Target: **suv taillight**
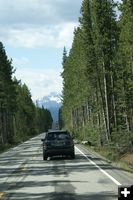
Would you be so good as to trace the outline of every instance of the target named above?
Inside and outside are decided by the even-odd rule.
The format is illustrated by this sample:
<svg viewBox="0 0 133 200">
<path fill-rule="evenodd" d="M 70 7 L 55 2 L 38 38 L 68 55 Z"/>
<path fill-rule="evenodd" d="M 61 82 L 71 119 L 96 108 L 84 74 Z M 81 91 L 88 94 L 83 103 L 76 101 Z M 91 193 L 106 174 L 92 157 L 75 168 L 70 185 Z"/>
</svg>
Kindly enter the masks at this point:
<svg viewBox="0 0 133 200">
<path fill-rule="evenodd" d="M 71 140 L 67 141 L 66 140 L 66 145 L 68 145 L 72 146 L 73 145 L 73 141 Z"/>
<path fill-rule="evenodd" d="M 51 142 L 47 140 L 45 140 L 44 144 L 44 148 L 46 148 L 50 146 L 51 146 Z"/>
</svg>

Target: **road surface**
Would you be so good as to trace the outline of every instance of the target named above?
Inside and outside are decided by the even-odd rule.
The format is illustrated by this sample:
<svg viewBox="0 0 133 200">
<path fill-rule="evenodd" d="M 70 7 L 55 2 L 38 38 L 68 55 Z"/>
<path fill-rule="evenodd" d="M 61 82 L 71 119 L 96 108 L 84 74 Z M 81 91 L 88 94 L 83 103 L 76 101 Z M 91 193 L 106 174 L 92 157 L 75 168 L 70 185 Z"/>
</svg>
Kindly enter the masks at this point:
<svg viewBox="0 0 133 200">
<path fill-rule="evenodd" d="M 82 146 L 78 145 L 75 146 L 76 155 L 76 159 L 57 157 L 53 158 L 43 161 L 42 156 L 42 145 L 41 138 L 43 138 L 43 134 L 42 134 L 0 155 L 0 199 L 9 200 L 52 200 L 116 200 L 118 197 L 118 185 L 133 185 L 133 174 L 123 171 L 112 166 L 108 163 L 104 161 L 96 154 L 92 153 L 87 150 Z"/>
</svg>

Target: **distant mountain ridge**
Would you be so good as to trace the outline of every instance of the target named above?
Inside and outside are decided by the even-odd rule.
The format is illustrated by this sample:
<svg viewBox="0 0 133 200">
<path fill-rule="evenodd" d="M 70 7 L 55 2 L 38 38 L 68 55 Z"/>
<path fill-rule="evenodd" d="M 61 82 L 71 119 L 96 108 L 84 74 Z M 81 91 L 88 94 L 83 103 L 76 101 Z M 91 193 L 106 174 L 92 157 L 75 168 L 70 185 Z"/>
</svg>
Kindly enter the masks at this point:
<svg viewBox="0 0 133 200">
<path fill-rule="evenodd" d="M 37 101 L 39 106 L 41 107 L 42 106 L 45 108 L 49 109 L 51 113 L 53 120 L 54 124 L 57 120 L 58 122 L 58 115 L 59 109 L 61 106 L 62 105 L 60 96 L 62 95 L 55 93 L 51 93 L 50 95 L 46 96 L 45 96 L 41 99 Z"/>
</svg>

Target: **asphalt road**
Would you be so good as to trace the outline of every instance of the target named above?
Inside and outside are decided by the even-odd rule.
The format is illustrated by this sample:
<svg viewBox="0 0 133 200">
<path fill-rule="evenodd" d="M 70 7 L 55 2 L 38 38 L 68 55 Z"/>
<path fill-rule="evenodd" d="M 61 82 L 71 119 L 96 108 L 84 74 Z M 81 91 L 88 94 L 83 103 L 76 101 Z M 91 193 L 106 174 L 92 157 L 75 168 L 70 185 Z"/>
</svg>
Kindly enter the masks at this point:
<svg viewBox="0 0 133 200">
<path fill-rule="evenodd" d="M 118 185 L 133 185 L 133 174 L 123 171 L 112 166 L 104 161 L 96 154 L 88 151 L 83 146 L 77 145 L 75 146 L 76 156 L 74 160 L 68 158 L 58 157 L 50 158 L 49 157 L 47 161 L 43 161 L 42 156 L 42 143 L 40 139 L 43 137 L 43 134 L 30 140 L 0 155 L 0 199 L 9 200 L 7 199 L 16 200 L 59 200 L 116 200 L 118 197 Z"/>
</svg>

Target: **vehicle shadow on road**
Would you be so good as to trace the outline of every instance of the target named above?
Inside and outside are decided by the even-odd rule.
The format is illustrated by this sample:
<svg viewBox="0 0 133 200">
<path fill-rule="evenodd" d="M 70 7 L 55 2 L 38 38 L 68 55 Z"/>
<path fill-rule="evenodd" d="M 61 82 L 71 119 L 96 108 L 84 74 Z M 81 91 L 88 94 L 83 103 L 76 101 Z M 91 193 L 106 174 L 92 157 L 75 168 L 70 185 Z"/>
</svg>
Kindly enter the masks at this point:
<svg viewBox="0 0 133 200">
<path fill-rule="evenodd" d="M 32 199 L 41 200 L 114 200 L 118 198 L 118 196 L 109 191 L 105 193 L 106 192 L 97 193 L 99 194 L 89 192 L 86 194 L 77 194 L 73 192 L 71 193 L 64 192 L 56 193 L 57 192 L 49 193 L 38 193 L 40 194 L 32 193 L 33 194 L 25 193 L 19 193 L 14 195 L 14 193 L 10 194 L 10 197 L 7 196 L 5 200 L 23 200 L 34 200 Z"/>
<path fill-rule="evenodd" d="M 13 173 L 8 174 L 8 178 L 12 180 L 0 185 L 0 189 L 1 188 L 6 191 L 6 195 L 4 200 L 45 200 L 43 199 L 50 200 L 112 200 L 117 199 L 116 195 L 110 191 L 97 193 L 91 191 L 89 187 L 85 194 L 80 193 L 75 187 L 74 185 L 83 184 L 91 184 L 91 180 L 87 179 L 80 179 L 82 178 L 77 179 L 69 180 L 69 176 L 70 176 L 76 173 L 78 177 L 82 174 L 88 173 L 97 170 L 96 166 L 91 163 L 80 153 L 76 154 L 76 158 L 72 159 L 69 157 L 53 157 L 47 160 L 48 161 L 43 161 L 42 152 L 38 152 L 35 159 L 31 159 L 34 157 L 34 154 L 30 148 L 30 144 L 26 144 L 26 146 L 18 151 L 12 156 L 3 157 L 3 160 L 1 160 L 1 165 L 3 166 L 7 164 L 8 166 L 12 165 Z M 109 169 L 116 168 L 106 163 L 102 163 L 102 158 L 93 158 L 90 154 L 86 154 L 87 158 L 99 163 L 98 165 L 103 169 Z M 0 178 L 6 178 L 7 173 L 11 170 L 7 168 L 3 168 L 0 172 Z M 20 165 L 20 167 L 16 169 L 15 166 L 17 162 L 20 162 L 20 157 L 23 161 L 23 158 L 27 158 L 25 163 L 22 162 L 23 169 Z M 100 179 L 99 184 L 107 185 L 104 179 Z"/>
</svg>

